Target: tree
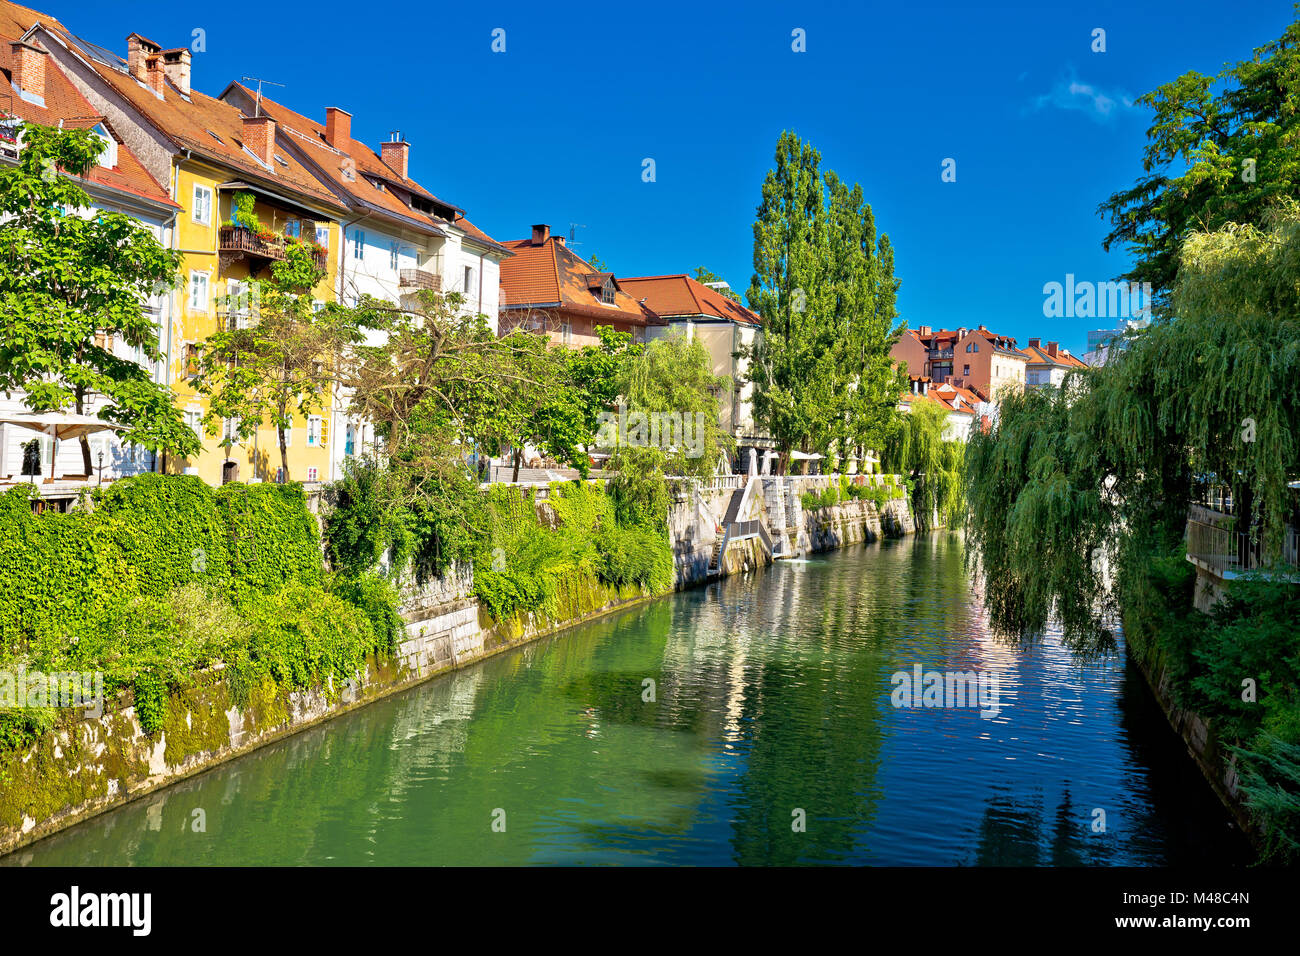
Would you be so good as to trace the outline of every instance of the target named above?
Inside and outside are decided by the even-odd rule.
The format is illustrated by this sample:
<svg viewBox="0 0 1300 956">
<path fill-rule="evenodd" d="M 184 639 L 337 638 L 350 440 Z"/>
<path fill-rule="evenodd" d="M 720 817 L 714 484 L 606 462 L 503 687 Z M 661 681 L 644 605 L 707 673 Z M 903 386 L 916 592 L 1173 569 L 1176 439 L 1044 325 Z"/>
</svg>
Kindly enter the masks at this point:
<svg viewBox="0 0 1300 956">
<path fill-rule="evenodd" d="M 1272 202 L 1282 197 L 1300 197 L 1300 115 L 1293 105 L 1300 94 L 1300 23 L 1290 24 L 1281 37 L 1256 51 L 1253 60 L 1239 62 L 1210 77 L 1191 71 L 1139 98 L 1138 102 L 1155 110 L 1142 162 L 1144 175 L 1132 186 L 1111 196 L 1097 209 L 1113 226 L 1103 245 L 1127 244 L 1136 259 L 1133 267 L 1122 277 L 1135 282 L 1149 282 L 1163 303 L 1174 286 L 1181 243 L 1194 231 L 1215 231 L 1230 223 L 1259 225 Z"/>
<path fill-rule="evenodd" d="M 763 337 L 750 350 L 755 415 L 777 442 L 780 452 L 779 470 L 785 471 L 791 449 L 845 452 L 850 444 L 881 441 L 905 379 L 893 367 L 888 354 L 901 331 L 895 309 L 897 282 L 893 275 L 893 256 L 887 236 L 877 237 L 873 214 L 858 185 L 849 188 L 833 173 L 821 174 L 819 152 L 787 130 L 777 143 L 776 166 L 766 177 L 754 227 L 754 274 L 748 294 L 749 304 L 763 319 Z"/>
<path fill-rule="evenodd" d="M 905 475 L 911 490 L 911 503 L 916 522 L 922 529 L 928 529 L 936 516 L 949 528 L 960 527 L 964 520 L 964 505 L 962 467 L 965 449 L 961 442 L 944 440 L 943 435 L 947 422 L 947 411 L 933 401 L 915 401 L 908 413 L 898 416 L 883 442 L 882 463 L 888 472 Z"/>
<path fill-rule="evenodd" d="M 72 410 L 83 415 L 97 394 L 109 402 L 99 413 L 100 419 L 124 426 L 120 439 L 153 450 L 189 455 L 200 447 L 195 434 L 184 422 L 168 388 L 153 381 L 145 367 L 112 354 L 112 340 L 118 340 L 156 362 L 161 359 L 158 327 L 144 306 L 154 291 L 174 286 L 180 263 L 179 253 L 164 249 L 145 227 L 121 213 L 98 211 L 88 216 L 92 200 L 74 177 L 86 175 L 100 153 L 103 142 L 89 130 L 60 130 L 25 123 L 18 166 L 0 166 L 0 374 L 0 391 L 23 390 L 25 403 L 36 412 Z M 89 442 L 84 436 L 80 442 L 86 474 L 92 471 Z"/>
<path fill-rule="evenodd" d="M 196 388 L 210 399 L 203 419 L 209 434 L 218 434 L 228 419 L 235 424 L 223 437 L 224 444 L 251 439 L 265 421 L 276 428 L 284 480 L 290 480 L 286 435 L 296 416 L 305 416 L 325 408 L 330 401 L 342 350 L 359 335 L 352 311 L 332 304 L 319 311 L 313 310 L 312 290 L 327 274 L 318 264 L 311 244 L 290 239 L 286 245 L 286 258 L 271 265 L 271 278 L 251 280 L 248 301 L 227 300 L 228 314 L 236 318 L 234 326 L 217 331 L 201 344 Z"/>
<path fill-rule="evenodd" d="M 693 278 L 698 282 L 705 285 L 724 282 L 723 278 L 704 267 L 700 266 L 695 269 Z M 736 302 L 741 304 L 741 297 L 728 285 L 722 288 L 713 288 L 716 292 L 729 298 Z"/>
<path fill-rule="evenodd" d="M 713 375 L 710 355 L 701 341 L 678 333 L 653 340 L 641 352 L 624 363 L 618 382 L 619 395 L 625 404 L 619 410 L 620 419 L 626 407 L 629 422 L 632 414 L 644 413 L 644 433 L 632 434 L 634 426 L 628 425 L 626 434 L 620 434 L 618 449 L 614 457 L 616 470 L 621 459 L 640 456 L 642 452 L 627 452 L 628 448 L 653 449 L 661 468 L 674 474 L 706 477 L 713 473 L 721 456 L 734 454 L 734 439 L 720 426 L 718 394 L 730 387 L 730 378 Z"/>
</svg>

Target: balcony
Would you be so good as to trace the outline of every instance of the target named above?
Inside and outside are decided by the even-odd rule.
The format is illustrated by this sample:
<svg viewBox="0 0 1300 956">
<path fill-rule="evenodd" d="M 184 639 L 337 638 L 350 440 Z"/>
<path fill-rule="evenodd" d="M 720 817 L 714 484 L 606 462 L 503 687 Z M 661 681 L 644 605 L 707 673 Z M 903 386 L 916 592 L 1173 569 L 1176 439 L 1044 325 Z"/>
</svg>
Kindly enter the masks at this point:
<svg viewBox="0 0 1300 956">
<path fill-rule="evenodd" d="M 441 291 L 442 278 L 440 274 L 424 270 L 407 268 L 399 271 L 399 284 L 402 289 Z"/>
<path fill-rule="evenodd" d="M 243 226 L 223 225 L 219 228 L 218 245 L 221 266 L 223 270 L 233 262 L 242 259 L 248 259 L 250 272 L 254 274 L 268 262 L 285 260 L 285 245 L 283 237 L 276 235 L 267 239 Z"/>
</svg>

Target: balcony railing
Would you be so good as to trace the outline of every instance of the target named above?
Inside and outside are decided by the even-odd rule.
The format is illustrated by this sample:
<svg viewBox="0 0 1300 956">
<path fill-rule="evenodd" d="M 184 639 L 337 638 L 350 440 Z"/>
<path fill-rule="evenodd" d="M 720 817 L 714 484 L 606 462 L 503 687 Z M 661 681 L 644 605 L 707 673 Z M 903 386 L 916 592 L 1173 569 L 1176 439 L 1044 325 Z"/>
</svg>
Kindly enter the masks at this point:
<svg viewBox="0 0 1300 956">
<path fill-rule="evenodd" d="M 1189 506 L 1186 553 L 1188 560 L 1221 577 L 1232 577 L 1239 573 L 1275 564 L 1300 568 L 1300 531 L 1290 525 L 1285 526 L 1280 550 L 1275 556 L 1268 553 L 1259 537 L 1237 531 L 1235 518 L 1231 515 L 1200 505 Z"/>
<path fill-rule="evenodd" d="M 222 225 L 219 230 L 219 250 L 223 253 L 239 253 L 258 256 L 269 259 L 281 260 L 285 259 L 284 237 L 276 236 L 266 240 L 243 226 Z"/>
<path fill-rule="evenodd" d="M 400 269 L 400 287 L 421 290 L 441 291 L 442 276 L 438 274 L 423 269 Z"/>
</svg>

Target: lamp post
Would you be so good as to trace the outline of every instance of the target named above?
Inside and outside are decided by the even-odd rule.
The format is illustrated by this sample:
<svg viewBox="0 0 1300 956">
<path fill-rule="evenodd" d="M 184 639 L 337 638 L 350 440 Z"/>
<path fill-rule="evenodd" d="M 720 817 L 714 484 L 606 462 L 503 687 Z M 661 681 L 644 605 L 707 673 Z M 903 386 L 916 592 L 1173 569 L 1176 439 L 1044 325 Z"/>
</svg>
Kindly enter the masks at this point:
<svg viewBox="0 0 1300 956">
<path fill-rule="evenodd" d="M 99 468 L 98 484 L 102 486 L 102 476 L 104 453 L 101 447 L 98 453 L 98 470 Z"/>
</svg>

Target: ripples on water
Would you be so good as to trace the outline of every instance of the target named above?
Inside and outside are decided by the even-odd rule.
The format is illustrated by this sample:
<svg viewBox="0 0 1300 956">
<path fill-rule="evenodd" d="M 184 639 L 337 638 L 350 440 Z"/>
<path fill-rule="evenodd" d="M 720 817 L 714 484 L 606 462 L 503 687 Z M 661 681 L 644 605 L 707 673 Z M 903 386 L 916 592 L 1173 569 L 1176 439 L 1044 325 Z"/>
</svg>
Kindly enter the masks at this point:
<svg viewBox="0 0 1300 956">
<path fill-rule="evenodd" d="M 1159 712 L 1136 671 L 1121 658 L 1079 666 L 1050 633 L 1033 648 L 1012 648 L 995 640 L 964 572 L 959 538 L 939 535 L 858 547 L 686 592 L 503 655 L 288 739 L 13 854 L 5 864 L 727 864 L 1135 865 L 1242 862 L 1247 849 Z M 998 676 L 1000 714 L 985 720 L 976 709 L 894 708 L 890 675 L 919 663 L 927 670 L 992 672 Z M 206 832 L 193 832 L 197 808 L 206 814 Z M 806 815 L 806 831 L 792 829 L 797 810 Z M 1098 809 L 1105 814 L 1105 832 L 1093 832 Z"/>
</svg>

